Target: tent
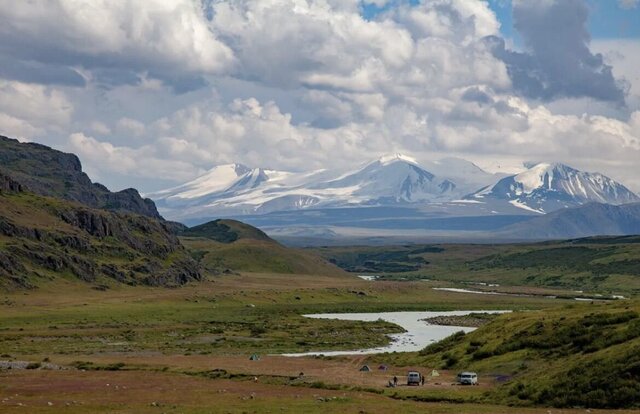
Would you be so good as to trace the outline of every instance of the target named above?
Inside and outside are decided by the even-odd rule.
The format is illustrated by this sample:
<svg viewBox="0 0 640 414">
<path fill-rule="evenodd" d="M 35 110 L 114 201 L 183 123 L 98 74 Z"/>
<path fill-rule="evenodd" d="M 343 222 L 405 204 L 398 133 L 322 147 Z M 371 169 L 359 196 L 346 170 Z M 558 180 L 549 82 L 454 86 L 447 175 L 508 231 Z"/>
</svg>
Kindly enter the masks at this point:
<svg viewBox="0 0 640 414">
<path fill-rule="evenodd" d="M 359 371 L 364 372 L 370 372 L 371 370 L 369 366 L 367 365 L 365 365 L 361 367 Z"/>
<path fill-rule="evenodd" d="M 385 365 L 380 365 L 378 369 L 382 371 L 387 371 L 388 367 Z"/>
<path fill-rule="evenodd" d="M 259 355 L 255 354 L 253 354 L 252 356 L 251 354 L 250 360 L 252 361 L 256 361 L 260 360 L 260 359 Z"/>
<path fill-rule="evenodd" d="M 436 370 L 432 370 L 431 375 L 430 373 L 431 377 L 439 377 L 440 375 L 438 371 Z"/>
</svg>

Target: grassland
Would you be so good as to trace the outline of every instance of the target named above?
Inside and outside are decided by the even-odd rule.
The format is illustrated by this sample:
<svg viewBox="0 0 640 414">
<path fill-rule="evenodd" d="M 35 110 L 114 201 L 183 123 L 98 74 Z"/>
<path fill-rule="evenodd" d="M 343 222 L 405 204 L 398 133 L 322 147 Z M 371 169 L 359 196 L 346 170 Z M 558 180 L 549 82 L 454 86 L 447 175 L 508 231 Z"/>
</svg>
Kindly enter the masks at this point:
<svg viewBox="0 0 640 414">
<path fill-rule="evenodd" d="M 20 360 L 38 363 L 45 361 L 72 370 L 50 371 L 41 369 L 0 372 L 0 399 L 13 397 L 0 405 L 0 413 L 19 403 L 38 408 L 31 412 L 86 412 L 163 412 L 151 404 L 158 400 L 165 412 L 280 412 L 279 407 L 287 407 L 284 412 L 340 410 L 344 412 L 381 412 L 392 409 L 410 412 L 509 412 L 506 408 L 475 406 L 475 390 L 444 388 L 423 389 L 422 396 L 431 401 L 469 401 L 469 406 L 432 404 L 413 401 L 404 389 L 390 392 L 384 388 L 390 374 L 405 375 L 407 367 L 394 365 L 389 371 L 362 375 L 357 371 L 364 358 L 282 358 L 271 354 L 314 350 L 351 349 L 381 345 L 388 341 L 385 334 L 399 331 L 399 327 L 381 321 L 368 323 L 304 318 L 302 314 L 312 312 L 374 311 L 408 309 L 537 309 L 558 306 L 559 301 L 543 298 L 491 297 L 434 291 L 427 283 L 367 282 L 355 278 L 244 273 L 240 275 L 223 275 L 177 289 L 119 286 L 100 292 L 74 280 L 57 280 L 32 291 L 8 292 L 0 296 L 0 360 Z M 127 387 L 129 391 L 111 395 L 106 383 Z M 191 384 L 197 389 L 183 392 L 169 384 Z M 190 398 L 197 392 L 214 393 L 212 398 Z M 74 386 L 79 377 L 93 387 Z M 254 352 L 263 358 L 256 362 L 247 359 Z M 299 372 L 305 372 L 304 380 L 297 379 Z M 147 383 L 146 393 L 139 387 Z"/>
<path fill-rule="evenodd" d="M 325 258 L 350 271 L 377 274 L 389 279 L 406 280 L 428 279 L 465 284 L 498 284 L 502 286 L 527 286 L 551 289 L 578 290 L 595 293 L 637 295 L 640 291 L 640 237 L 606 237 L 572 240 L 574 241 L 527 244 L 483 245 L 433 245 L 421 246 L 413 245 L 389 247 L 329 247 L 313 249 Z M 377 262 L 376 256 L 384 259 Z"/>
<path fill-rule="evenodd" d="M 547 406 L 617 407 L 637 406 L 637 387 L 636 356 L 640 350 L 640 306 L 635 299 L 594 304 L 544 297 L 551 294 L 571 296 L 562 286 L 527 284 L 517 271 L 500 273 L 497 266 L 486 269 L 488 257 L 524 260 L 521 255 L 538 254 L 549 245 L 400 247 L 367 254 L 366 265 L 375 267 L 377 261 L 399 264 L 410 263 L 414 254 L 423 258 L 417 262 L 433 271 L 429 280 L 407 281 L 393 278 L 422 274 L 423 270 L 388 274 L 391 280 L 368 282 L 342 272 L 304 251 L 290 250 L 269 241 L 248 239 L 222 243 L 203 238 L 184 237 L 183 241 L 206 270 L 206 280 L 174 289 L 119 285 L 101 291 L 70 277 L 41 283 L 38 289 L 0 293 L 0 361 L 28 361 L 34 369 L 0 371 L 0 412 L 18 412 L 26 406 L 33 412 L 166 412 L 170 413 L 251 412 L 316 412 L 547 413 Z M 400 327 L 384 322 L 358 322 L 304 318 L 302 314 L 325 312 L 370 312 L 408 310 L 461 310 L 511 309 L 514 313 L 498 317 L 471 334 L 456 336 L 418 352 L 368 356 L 285 358 L 281 353 L 370 348 L 388 343 L 387 334 L 401 331 Z M 485 295 L 433 290 L 447 283 L 492 282 L 487 271 L 503 288 L 533 296 Z M 441 377 L 430 378 L 425 387 L 385 388 L 391 376 L 403 377 L 410 368 L 426 373 L 438 368 Z M 310 259 L 304 272 L 289 268 L 279 272 L 251 273 L 259 264 L 283 270 L 269 258 L 278 258 L 278 248 L 284 260 Z M 453 386 L 456 371 L 474 368 L 482 378 L 480 387 Z M 633 257 L 633 247 L 628 242 L 623 249 L 615 243 L 616 258 Z M 358 264 L 358 248 L 350 248 L 352 264 Z M 374 367 L 374 373 L 358 372 L 363 363 Z M 594 260 L 613 263 L 611 252 Z M 606 243 L 587 244 L 606 253 Z M 264 256 L 245 250 L 246 246 L 262 249 Z M 65 368 L 59 371 L 42 369 L 49 364 Z M 248 360 L 253 353 L 262 356 L 258 362 Z M 549 260 L 550 266 L 559 268 L 561 261 Z M 388 371 L 375 370 L 380 363 L 388 366 Z M 553 413 L 579 411 L 564 408 Z"/>
<path fill-rule="evenodd" d="M 249 238 L 242 238 L 229 243 L 217 241 L 202 237 L 186 237 L 181 237 L 181 242 L 190 250 L 192 257 L 198 261 L 205 272 L 215 275 L 238 272 L 264 272 L 295 275 L 331 275 L 337 277 L 349 277 L 345 271 L 314 254 L 303 250 L 285 247 L 272 240 Z"/>
</svg>

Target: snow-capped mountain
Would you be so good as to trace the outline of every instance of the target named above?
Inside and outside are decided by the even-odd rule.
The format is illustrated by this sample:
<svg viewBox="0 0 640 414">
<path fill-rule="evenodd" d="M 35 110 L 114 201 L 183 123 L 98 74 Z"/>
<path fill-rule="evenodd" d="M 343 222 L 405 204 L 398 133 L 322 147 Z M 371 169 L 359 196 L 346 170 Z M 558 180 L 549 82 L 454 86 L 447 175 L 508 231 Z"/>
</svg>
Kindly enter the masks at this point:
<svg viewBox="0 0 640 414">
<path fill-rule="evenodd" d="M 418 209 L 421 213 L 445 217 L 462 216 L 471 217 L 547 213 L 561 208 L 577 206 L 590 202 L 621 204 L 640 201 L 639 197 L 622 185 L 601 174 L 582 172 L 562 164 L 537 164 L 516 175 L 506 176 L 487 173 L 469 161 L 453 158 L 421 164 L 411 157 L 400 154 L 392 154 L 348 170 L 322 170 L 298 173 L 248 167 L 241 164 L 233 164 L 218 166 L 192 181 L 177 187 L 147 195 L 155 201 L 161 214 L 170 219 L 194 223 L 202 219 L 225 216 L 258 215 L 274 212 L 294 212 L 307 209 L 327 209 L 347 207 L 385 207 Z M 356 220 L 359 214 L 354 209 L 348 216 Z"/>
<path fill-rule="evenodd" d="M 188 183 L 172 188 L 153 193 L 146 195 L 150 198 L 160 201 L 160 200 L 168 202 L 175 201 L 182 199 L 193 199 L 224 190 L 252 170 L 248 167 L 241 164 L 227 164 L 214 167 L 203 175 Z"/>
<path fill-rule="evenodd" d="M 216 167 L 203 176 L 181 186 L 147 195 L 156 201 L 161 213 L 172 219 L 180 219 L 220 215 L 260 214 L 274 211 L 295 210 L 313 207 L 333 207 L 425 203 L 433 201 L 445 201 L 460 197 L 463 193 L 457 190 L 457 184 L 447 178 L 440 178 L 420 166 L 413 158 L 399 154 L 383 157 L 354 170 L 341 172 L 322 170 L 305 173 L 296 173 L 259 169 L 250 169 L 240 164 L 234 164 Z"/>
<path fill-rule="evenodd" d="M 336 194 L 349 195 L 346 199 L 342 197 L 347 204 L 370 204 L 409 203 L 423 201 L 432 201 L 438 199 L 449 199 L 456 188 L 456 184 L 446 179 L 440 179 L 430 172 L 424 169 L 412 158 L 398 153 L 391 156 L 383 157 L 354 172 L 347 173 L 336 179 L 312 185 L 311 188 Z"/>
<path fill-rule="evenodd" d="M 552 164 L 544 163 L 538 163 L 521 173 L 503 178 L 494 185 L 473 194 L 470 198 L 479 200 L 486 199 L 505 200 L 518 207 L 542 213 L 546 213 L 563 208 L 578 206 L 590 202 L 595 202 L 616 205 L 640 201 L 640 197 L 632 192 L 623 185 L 599 173 L 582 172 L 563 164 L 557 163 Z"/>
</svg>

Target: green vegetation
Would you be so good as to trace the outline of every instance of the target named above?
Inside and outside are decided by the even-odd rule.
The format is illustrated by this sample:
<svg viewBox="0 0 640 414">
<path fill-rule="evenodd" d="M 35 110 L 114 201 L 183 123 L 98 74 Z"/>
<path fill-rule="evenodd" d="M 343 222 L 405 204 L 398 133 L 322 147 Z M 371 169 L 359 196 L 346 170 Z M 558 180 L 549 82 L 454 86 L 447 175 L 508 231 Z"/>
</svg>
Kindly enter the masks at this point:
<svg viewBox="0 0 640 414">
<path fill-rule="evenodd" d="M 558 407 L 622 408 L 640 406 L 640 303 L 619 302 L 607 304 L 573 305 L 541 312 L 519 312 L 504 315 L 470 334 L 458 333 L 417 353 L 389 356 L 395 363 L 463 370 L 475 370 L 485 375 L 498 374 L 510 380 L 484 397 L 488 401 L 520 405 L 550 405 Z"/>
<path fill-rule="evenodd" d="M 179 234 L 188 237 L 194 237 L 211 239 L 220 243 L 232 243 L 239 240 L 246 239 L 275 242 L 259 229 L 244 223 L 235 220 L 219 219 L 186 229 Z"/>
<path fill-rule="evenodd" d="M 438 253 L 443 251 L 444 249 L 440 247 L 428 246 L 414 247 L 416 246 L 404 246 L 402 247 L 377 247 L 333 248 L 321 248 L 317 250 L 321 255 L 331 262 L 349 272 L 366 273 L 395 273 L 417 271 L 429 264 L 422 255 L 425 253 Z"/>
<path fill-rule="evenodd" d="M 94 284 L 97 288 L 104 289 L 118 283 L 174 286 L 201 278 L 196 263 L 161 221 L 150 217 L 99 210 L 63 200 L 40 196 L 23 191 L 13 192 L 0 192 L 0 289 L 34 287 L 55 279 L 77 279 Z"/>
<path fill-rule="evenodd" d="M 192 252 L 192 256 L 198 261 L 205 272 L 214 275 L 229 273 L 244 272 L 290 274 L 325 275 L 350 278 L 350 276 L 341 269 L 329 263 L 314 253 L 286 247 L 272 240 L 255 239 L 242 237 L 232 242 L 219 242 L 206 238 L 181 237 L 182 243 Z"/>
<path fill-rule="evenodd" d="M 396 246 L 387 248 L 379 247 L 338 247 L 313 249 L 347 271 L 381 273 L 384 280 L 408 280 L 427 279 L 468 284 L 498 284 L 502 286 L 528 286 L 556 289 L 590 291 L 595 293 L 635 295 L 640 293 L 640 238 L 636 236 L 621 237 L 603 237 L 531 244 L 481 245 Z M 375 261 L 369 258 L 378 256 L 392 262 L 381 266 L 375 266 Z M 374 265 L 367 269 L 364 263 L 368 261 Z"/>
</svg>

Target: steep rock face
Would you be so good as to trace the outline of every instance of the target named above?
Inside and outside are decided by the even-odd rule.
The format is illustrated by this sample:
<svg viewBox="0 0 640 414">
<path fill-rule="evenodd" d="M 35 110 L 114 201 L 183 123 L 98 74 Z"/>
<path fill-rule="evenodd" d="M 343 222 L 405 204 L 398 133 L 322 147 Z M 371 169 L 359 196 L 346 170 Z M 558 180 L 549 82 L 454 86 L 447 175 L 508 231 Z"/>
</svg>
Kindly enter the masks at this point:
<svg viewBox="0 0 640 414">
<path fill-rule="evenodd" d="M 0 192 L 23 192 L 23 186 L 9 176 L 2 174 L 0 171 Z"/>
<path fill-rule="evenodd" d="M 123 212 L 128 212 L 156 218 L 161 218 L 155 205 L 150 199 L 143 199 L 135 189 L 128 189 L 117 192 L 112 192 L 102 185 L 91 181 L 89 177 L 82 171 L 81 163 L 77 156 L 61 152 L 40 144 L 32 143 L 21 143 L 15 140 L 0 135 L 0 173 L 20 183 L 30 191 L 36 194 L 64 199 L 81 203 L 91 207 Z"/>
</svg>

